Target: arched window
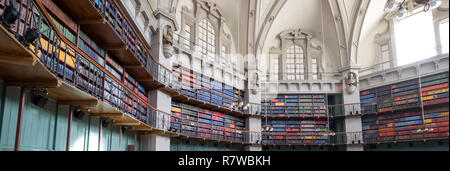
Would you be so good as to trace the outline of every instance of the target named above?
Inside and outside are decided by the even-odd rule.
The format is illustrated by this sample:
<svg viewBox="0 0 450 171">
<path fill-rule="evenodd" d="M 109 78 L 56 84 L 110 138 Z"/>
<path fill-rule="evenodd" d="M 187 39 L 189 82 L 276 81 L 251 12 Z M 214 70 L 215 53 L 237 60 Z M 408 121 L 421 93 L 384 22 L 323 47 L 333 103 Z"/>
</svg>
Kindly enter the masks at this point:
<svg viewBox="0 0 450 171">
<path fill-rule="evenodd" d="M 295 45 L 289 48 L 286 52 L 286 68 L 287 80 L 304 80 L 305 78 L 305 74 L 304 76 L 305 70 L 305 66 L 304 62 L 305 58 L 303 49 L 299 46 Z"/>
<path fill-rule="evenodd" d="M 214 59 L 214 55 L 216 54 L 216 37 L 214 28 L 210 22 L 206 19 L 205 19 L 201 21 L 199 27 L 199 40 L 200 50 L 202 54 L 206 56 L 212 60 L 216 60 Z"/>
</svg>

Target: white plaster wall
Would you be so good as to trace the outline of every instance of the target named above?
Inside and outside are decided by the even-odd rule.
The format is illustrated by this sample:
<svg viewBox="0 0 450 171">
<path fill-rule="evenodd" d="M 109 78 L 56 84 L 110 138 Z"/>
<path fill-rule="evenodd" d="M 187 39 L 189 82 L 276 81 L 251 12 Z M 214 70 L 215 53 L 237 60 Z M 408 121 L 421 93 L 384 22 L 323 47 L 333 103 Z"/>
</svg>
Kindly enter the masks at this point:
<svg viewBox="0 0 450 171">
<path fill-rule="evenodd" d="M 387 0 L 374 0 L 376 1 L 371 1 L 368 9 L 363 27 L 361 32 L 360 43 L 358 50 L 357 60 L 357 64 L 361 65 L 364 68 L 376 64 L 380 63 L 381 56 L 379 56 L 378 49 L 376 41 L 376 35 L 386 32 L 388 28 L 388 23 L 384 19 L 384 11 L 382 10 Z"/>
</svg>

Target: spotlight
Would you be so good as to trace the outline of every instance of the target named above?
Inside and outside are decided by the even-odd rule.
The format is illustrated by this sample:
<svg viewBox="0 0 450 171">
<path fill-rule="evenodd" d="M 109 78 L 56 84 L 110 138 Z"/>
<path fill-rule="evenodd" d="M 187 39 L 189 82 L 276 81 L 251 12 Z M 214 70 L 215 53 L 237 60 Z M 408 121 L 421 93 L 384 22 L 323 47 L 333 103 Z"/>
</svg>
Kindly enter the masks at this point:
<svg viewBox="0 0 450 171">
<path fill-rule="evenodd" d="M 398 5 L 399 4 L 395 1 L 397 0 L 388 0 L 388 2 L 386 3 L 384 11 L 387 13 L 392 12 L 396 9 L 397 9 Z"/>
<path fill-rule="evenodd" d="M 431 9 L 439 8 L 437 7 L 441 6 L 442 2 L 442 0 L 429 0 L 428 4 L 426 4 L 430 6 L 428 7 Z"/>
<path fill-rule="evenodd" d="M 408 12 L 406 8 L 402 7 L 401 6 L 395 17 L 395 20 L 400 20 L 404 18 L 408 15 Z"/>
<path fill-rule="evenodd" d="M 43 95 L 44 93 L 47 97 L 49 94 L 48 89 L 44 89 L 46 90 L 43 90 Z"/>
<path fill-rule="evenodd" d="M 109 126 L 110 122 L 110 120 L 105 119 L 103 120 L 102 121 L 102 127 L 105 128 Z"/>
<path fill-rule="evenodd" d="M 33 92 L 31 102 L 35 105 L 41 108 L 44 108 L 46 104 L 48 101 L 49 100 L 45 97 L 41 95 L 36 92 Z"/>
<path fill-rule="evenodd" d="M 7 5 L 4 9 L 2 16 L 2 23 L 6 28 L 10 29 L 15 22 L 19 19 L 19 14 L 17 10 L 17 5 L 15 0 L 9 0 L 9 5 Z"/>
<path fill-rule="evenodd" d="M 39 33 L 37 29 L 34 29 L 28 28 L 25 33 L 21 41 L 23 43 L 27 46 L 29 46 L 29 44 L 34 42 L 38 37 L 39 39 Z"/>
<path fill-rule="evenodd" d="M 173 127 L 171 127 L 170 126 L 169 131 L 173 132 L 177 132 L 177 129 Z"/>
<path fill-rule="evenodd" d="M 79 120 L 82 120 L 85 114 L 86 113 L 79 108 L 76 108 L 73 113 L 73 117 Z"/>
</svg>

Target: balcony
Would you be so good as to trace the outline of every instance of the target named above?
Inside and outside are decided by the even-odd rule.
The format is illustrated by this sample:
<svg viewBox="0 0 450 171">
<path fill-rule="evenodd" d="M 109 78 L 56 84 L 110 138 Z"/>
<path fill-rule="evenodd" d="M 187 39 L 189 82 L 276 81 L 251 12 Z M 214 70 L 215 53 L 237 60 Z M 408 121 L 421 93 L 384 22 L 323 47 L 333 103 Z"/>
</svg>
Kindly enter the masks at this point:
<svg viewBox="0 0 450 171">
<path fill-rule="evenodd" d="M 55 1 L 56 4 L 70 16 L 80 24 L 81 30 L 94 40 L 98 41 L 98 44 L 106 50 L 110 54 L 121 63 L 126 70 L 131 75 L 148 90 L 156 89 L 161 87 L 162 80 L 159 80 L 160 77 L 158 71 L 163 68 L 152 58 L 150 51 L 146 46 L 144 41 L 139 36 L 129 21 L 125 16 L 123 12 L 113 0 L 82 0 L 80 1 Z"/>
</svg>

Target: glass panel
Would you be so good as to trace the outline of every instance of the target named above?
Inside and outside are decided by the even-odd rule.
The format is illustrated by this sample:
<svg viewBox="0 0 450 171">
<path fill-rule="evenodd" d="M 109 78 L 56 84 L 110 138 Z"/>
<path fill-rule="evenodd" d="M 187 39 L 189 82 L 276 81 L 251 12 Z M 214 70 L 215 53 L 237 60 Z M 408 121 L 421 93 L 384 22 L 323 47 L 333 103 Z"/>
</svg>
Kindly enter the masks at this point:
<svg viewBox="0 0 450 171">
<path fill-rule="evenodd" d="M 398 61 L 399 66 L 405 65 L 431 57 L 437 55 L 436 48 L 436 43 L 432 12 L 430 11 L 428 12 L 422 12 L 401 20 L 395 23 L 395 32 Z"/>
<path fill-rule="evenodd" d="M 448 18 L 444 20 L 443 20 L 440 25 L 440 36 L 442 48 L 442 53 L 449 53 L 449 20 Z"/>
</svg>

